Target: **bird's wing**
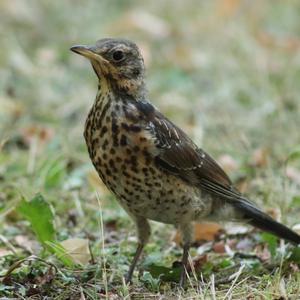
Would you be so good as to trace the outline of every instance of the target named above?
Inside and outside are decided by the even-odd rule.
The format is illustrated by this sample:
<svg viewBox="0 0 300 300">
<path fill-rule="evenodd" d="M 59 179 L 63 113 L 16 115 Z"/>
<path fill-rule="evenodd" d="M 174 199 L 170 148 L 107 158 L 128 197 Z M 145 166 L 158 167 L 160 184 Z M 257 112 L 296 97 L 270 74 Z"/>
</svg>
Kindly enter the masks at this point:
<svg viewBox="0 0 300 300">
<path fill-rule="evenodd" d="M 219 165 L 204 151 L 196 146 L 188 136 L 179 128 L 157 111 L 155 111 L 155 115 L 152 119 L 150 129 L 155 136 L 156 140 L 156 145 L 159 149 L 158 155 L 155 156 L 155 161 L 157 166 L 187 181 L 189 184 L 198 186 L 208 191 L 229 199 L 236 199 L 240 194 L 232 188 L 232 183 L 229 178 Z"/>
<path fill-rule="evenodd" d="M 217 163 L 203 150 L 196 146 L 187 134 L 170 121 L 147 101 L 134 101 L 127 108 L 125 113 L 126 117 L 135 123 L 143 123 L 143 128 L 151 138 L 149 139 L 150 145 L 152 142 L 152 156 L 157 166 L 163 170 L 179 177 L 191 185 L 197 186 L 209 192 L 220 196 L 229 200 L 236 200 L 240 198 L 240 194 L 233 187 L 232 183 L 227 175 Z"/>
<path fill-rule="evenodd" d="M 300 245 L 300 236 L 282 224 L 276 221 L 256 207 L 256 205 L 249 200 L 243 197 L 239 192 L 235 190 L 230 180 L 226 174 L 216 162 L 205 152 L 196 146 L 184 132 L 151 106 L 148 102 L 139 104 L 138 109 L 141 113 L 136 121 L 143 119 L 145 123 L 143 127 L 147 130 L 151 137 L 150 141 L 153 142 L 152 155 L 158 167 L 179 177 L 186 181 L 188 184 L 196 186 L 212 194 L 229 201 L 237 211 L 239 218 L 249 221 L 253 225 L 263 230 L 268 231 L 280 237 Z"/>
</svg>

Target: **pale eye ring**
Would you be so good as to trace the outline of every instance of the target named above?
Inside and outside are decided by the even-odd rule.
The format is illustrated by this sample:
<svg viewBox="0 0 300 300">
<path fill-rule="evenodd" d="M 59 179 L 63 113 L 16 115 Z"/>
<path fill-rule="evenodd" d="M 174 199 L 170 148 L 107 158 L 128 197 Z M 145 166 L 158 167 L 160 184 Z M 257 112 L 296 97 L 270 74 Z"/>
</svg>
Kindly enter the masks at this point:
<svg viewBox="0 0 300 300">
<path fill-rule="evenodd" d="M 118 62 L 124 59 L 124 52 L 120 50 L 116 50 L 115 52 L 114 50 L 112 57 L 115 62 Z"/>
</svg>

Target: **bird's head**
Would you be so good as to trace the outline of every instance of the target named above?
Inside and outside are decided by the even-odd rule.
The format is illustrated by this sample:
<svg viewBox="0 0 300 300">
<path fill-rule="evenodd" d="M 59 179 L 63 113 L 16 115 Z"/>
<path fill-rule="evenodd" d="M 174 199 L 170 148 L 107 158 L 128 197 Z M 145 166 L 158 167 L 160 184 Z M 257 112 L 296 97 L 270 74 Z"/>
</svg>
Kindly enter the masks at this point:
<svg viewBox="0 0 300 300">
<path fill-rule="evenodd" d="M 136 44 L 128 40 L 122 39 L 105 38 L 97 41 L 95 45 L 76 45 L 70 48 L 73 52 L 84 56 L 90 60 L 94 70 L 97 75 L 101 84 L 108 84 L 112 89 L 116 89 L 120 92 L 136 97 L 145 92 L 144 83 L 144 75 L 145 71 L 143 58 Z"/>
</svg>

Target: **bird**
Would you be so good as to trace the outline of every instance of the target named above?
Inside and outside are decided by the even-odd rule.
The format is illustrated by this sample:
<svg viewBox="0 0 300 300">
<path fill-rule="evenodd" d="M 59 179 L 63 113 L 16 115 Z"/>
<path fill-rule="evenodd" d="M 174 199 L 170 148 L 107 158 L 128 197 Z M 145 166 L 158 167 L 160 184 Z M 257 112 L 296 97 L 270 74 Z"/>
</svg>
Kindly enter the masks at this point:
<svg viewBox="0 0 300 300">
<path fill-rule="evenodd" d="M 136 251 L 125 278 L 126 283 L 130 283 L 137 263 L 150 236 L 149 219 L 167 224 L 172 224 L 181 231 L 183 245 L 182 266 L 179 282 L 181 288 L 185 286 L 187 275 L 188 255 L 192 240 L 192 225 L 194 221 L 213 220 L 246 222 L 264 231 L 270 232 L 278 237 L 298 245 L 300 241 L 299 235 L 264 212 L 252 201 L 238 191 L 226 173 L 209 154 L 195 144 L 187 134 L 159 111 L 150 101 L 146 85 L 145 66 L 141 51 L 134 42 L 121 38 L 104 38 L 91 45 L 73 45 L 70 50 L 88 59 L 98 79 L 98 89 L 95 100 L 89 112 L 85 123 L 84 136 L 90 158 L 100 178 L 135 223 L 137 231 L 138 242 Z"/>
</svg>

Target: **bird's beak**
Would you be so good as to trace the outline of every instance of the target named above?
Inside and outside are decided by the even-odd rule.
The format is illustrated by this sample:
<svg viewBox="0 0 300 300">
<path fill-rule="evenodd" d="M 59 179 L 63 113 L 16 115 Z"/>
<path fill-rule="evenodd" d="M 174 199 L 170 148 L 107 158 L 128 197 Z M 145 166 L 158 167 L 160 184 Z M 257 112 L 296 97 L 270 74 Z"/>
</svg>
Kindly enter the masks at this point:
<svg viewBox="0 0 300 300">
<path fill-rule="evenodd" d="M 95 46 L 81 45 L 75 45 L 71 47 L 70 50 L 87 58 L 92 60 L 103 61 L 107 62 L 100 54 L 96 52 L 96 48 Z"/>
</svg>

